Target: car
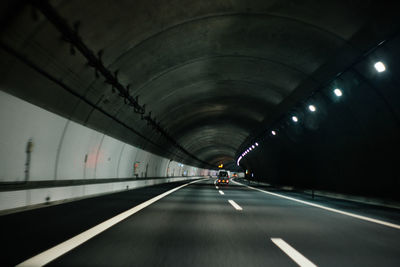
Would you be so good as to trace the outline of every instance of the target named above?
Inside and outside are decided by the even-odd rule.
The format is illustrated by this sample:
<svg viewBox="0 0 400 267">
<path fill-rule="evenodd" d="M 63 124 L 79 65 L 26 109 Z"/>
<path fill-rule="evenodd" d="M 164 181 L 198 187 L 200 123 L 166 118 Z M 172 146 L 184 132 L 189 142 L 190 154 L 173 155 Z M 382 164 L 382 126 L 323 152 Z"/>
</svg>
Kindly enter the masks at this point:
<svg viewBox="0 0 400 267">
<path fill-rule="evenodd" d="M 224 171 L 220 170 L 218 173 L 216 184 L 221 185 L 225 185 L 229 184 L 229 173 L 228 171 Z"/>
</svg>

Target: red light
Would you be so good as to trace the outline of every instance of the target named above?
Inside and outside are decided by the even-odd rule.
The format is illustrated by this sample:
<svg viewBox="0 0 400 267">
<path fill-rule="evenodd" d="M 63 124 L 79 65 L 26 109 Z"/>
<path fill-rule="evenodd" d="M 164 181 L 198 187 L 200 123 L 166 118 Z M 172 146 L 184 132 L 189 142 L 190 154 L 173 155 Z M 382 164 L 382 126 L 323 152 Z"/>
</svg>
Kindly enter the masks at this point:
<svg viewBox="0 0 400 267">
<path fill-rule="evenodd" d="M 227 183 L 229 183 L 229 180 L 226 180 Z"/>
<path fill-rule="evenodd" d="M 221 182 L 221 180 L 218 180 L 218 182 Z"/>
</svg>

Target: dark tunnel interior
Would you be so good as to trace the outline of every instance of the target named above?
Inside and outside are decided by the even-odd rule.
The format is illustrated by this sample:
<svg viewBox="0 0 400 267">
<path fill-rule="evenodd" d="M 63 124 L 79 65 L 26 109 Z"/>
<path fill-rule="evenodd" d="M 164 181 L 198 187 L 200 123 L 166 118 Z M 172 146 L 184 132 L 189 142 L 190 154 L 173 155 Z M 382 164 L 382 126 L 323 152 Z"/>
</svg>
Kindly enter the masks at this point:
<svg viewBox="0 0 400 267">
<path fill-rule="evenodd" d="M 0 80 L 1 90 L 63 117 L 161 157 L 206 169 L 216 169 L 219 164 L 232 171 L 246 172 L 247 178 L 272 184 L 327 190 L 399 200 L 400 175 L 399 162 L 400 141 L 400 19 L 395 1 L 286 1 L 242 0 L 184 1 L 180 0 L 164 1 L 117 1 L 105 0 L 97 1 L 33 0 L 29 1 L 2 1 L 0 27 Z"/>
</svg>

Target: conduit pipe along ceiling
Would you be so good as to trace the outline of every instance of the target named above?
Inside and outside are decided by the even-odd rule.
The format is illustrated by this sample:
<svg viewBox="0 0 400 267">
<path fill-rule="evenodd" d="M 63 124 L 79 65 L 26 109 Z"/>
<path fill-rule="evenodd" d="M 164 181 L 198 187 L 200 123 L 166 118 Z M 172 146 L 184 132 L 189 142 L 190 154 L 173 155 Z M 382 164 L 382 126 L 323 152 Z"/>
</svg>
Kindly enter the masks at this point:
<svg viewBox="0 0 400 267">
<path fill-rule="evenodd" d="M 3 90 L 49 110 L 156 154 L 200 167 L 222 164 L 228 169 L 236 167 L 238 156 L 257 150 L 259 145 L 249 141 L 259 129 L 263 129 L 314 89 L 348 66 L 373 45 L 392 34 L 396 13 L 395 3 L 344 1 L 221 1 L 129 1 L 30 1 L 17 4 L 13 1 L 3 1 L 1 39 L 1 85 Z M 374 65 L 378 71 L 384 71 L 384 63 Z M 279 130 L 269 129 L 269 135 L 276 136 Z"/>
</svg>

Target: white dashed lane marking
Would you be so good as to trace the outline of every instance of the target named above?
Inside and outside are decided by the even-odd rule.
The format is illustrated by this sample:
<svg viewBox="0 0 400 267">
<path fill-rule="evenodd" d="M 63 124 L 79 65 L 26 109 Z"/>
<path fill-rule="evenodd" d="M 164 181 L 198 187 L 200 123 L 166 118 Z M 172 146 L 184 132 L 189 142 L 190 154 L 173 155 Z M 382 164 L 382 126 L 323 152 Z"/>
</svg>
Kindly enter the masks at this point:
<svg viewBox="0 0 400 267">
<path fill-rule="evenodd" d="M 280 238 L 271 238 L 271 241 L 277 246 L 294 261 L 300 266 L 303 267 L 316 267 L 316 265 L 314 264 L 300 253 L 295 249 L 292 247 L 282 239 Z"/>
<path fill-rule="evenodd" d="M 237 210 L 242 210 L 242 209 L 236 202 L 232 200 L 228 200 L 229 203 Z"/>
</svg>

